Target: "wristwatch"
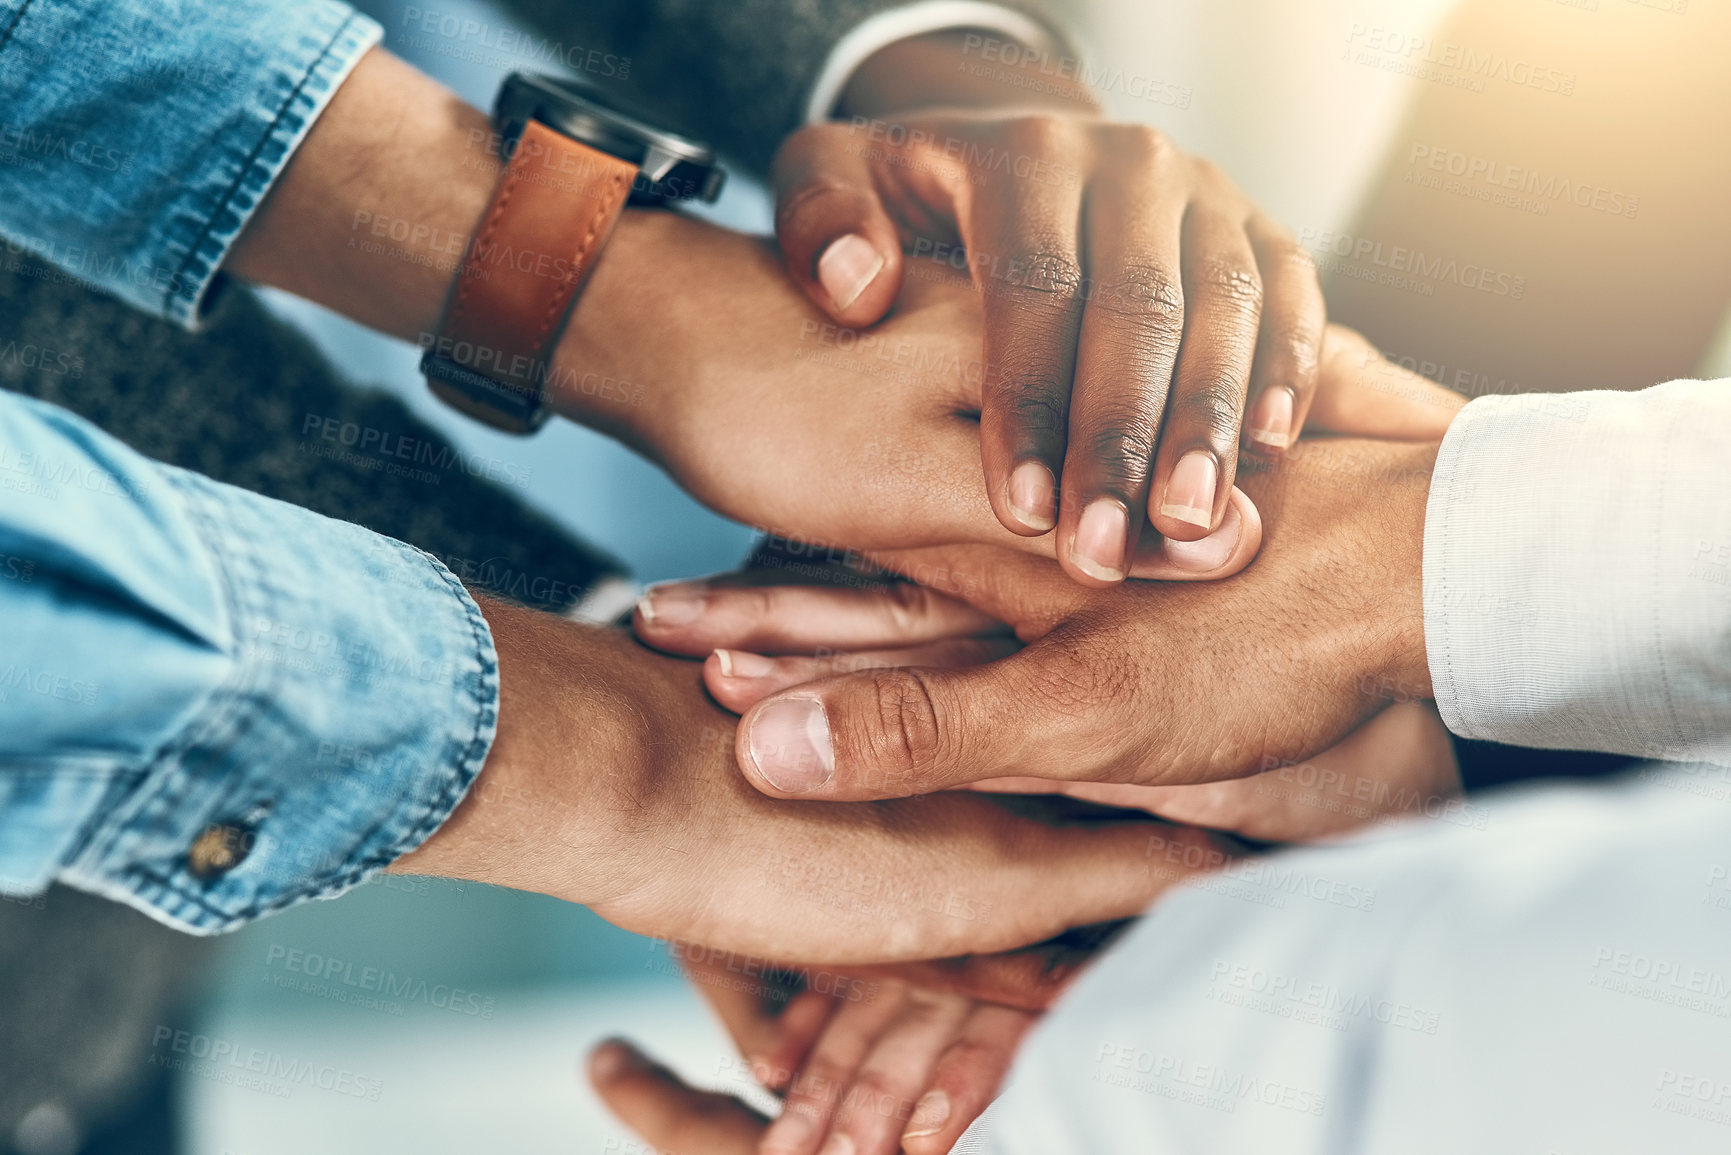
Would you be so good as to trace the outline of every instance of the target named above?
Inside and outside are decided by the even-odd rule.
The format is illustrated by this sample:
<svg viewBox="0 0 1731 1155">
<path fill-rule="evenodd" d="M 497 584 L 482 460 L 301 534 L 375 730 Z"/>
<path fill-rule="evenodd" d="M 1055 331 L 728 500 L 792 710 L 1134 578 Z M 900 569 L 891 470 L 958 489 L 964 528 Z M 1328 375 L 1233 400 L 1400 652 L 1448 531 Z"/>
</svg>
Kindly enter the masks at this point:
<svg viewBox="0 0 1731 1155">
<path fill-rule="evenodd" d="M 666 206 L 683 200 L 715 201 L 726 178 L 709 147 L 655 127 L 584 85 L 556 77 L 515 73 L 503 85 L 493 110 L 498 148 L 506 168 L 470 240 L 437 331 L 423 338 L 422 371 L 434 393 L 456 409 L 504 431 L 529 434 L 546 421 L 551 355 L 581 289 L 625 206 Z"/>
</svg>

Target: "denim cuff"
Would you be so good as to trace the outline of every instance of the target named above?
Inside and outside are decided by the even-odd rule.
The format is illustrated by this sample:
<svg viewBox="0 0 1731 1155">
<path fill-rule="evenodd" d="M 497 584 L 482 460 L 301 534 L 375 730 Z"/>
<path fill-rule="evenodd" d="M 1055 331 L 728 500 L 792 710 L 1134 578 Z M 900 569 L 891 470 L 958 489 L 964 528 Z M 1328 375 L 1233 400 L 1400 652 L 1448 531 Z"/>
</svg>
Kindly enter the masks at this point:
<svg viewBox="0 0 1731 1155">
<path fill-rule="evenodd" d="M 232 665 L 175 738 L 103 808 L 60 877 L 63 882 L 128 903 L 172 926 L 194 933 L 221 933 L 267 913 L 352 888 L 425 840 L 444 822 L 480 771 L 495 733 L 498 699 L 497 657 L 480 609 L 452 573 L 426 553 L 368 531 L 183 472 L 164 468 L 220 574 Z"/>
<path fill-rule="evenodd" d="M 223 280 L 219 271 L 233 244 L 329 102 L 361 58 L 383 38 L 377 22 L 341 4 L 324 1 L 294 5 L 304 22 L 280 42 L 276 55 L 223 132 L 198 178 L 199 193 L 185 201 L 164 225 L 164 263 L 178 270 L 153 310 L 188 327 L 195 327 Z"/>
<path fill-rule="evenodd" d="M 47 0 L 0 0 L 0 195 L 0 231 L 6 238 L 6 267 L 23 269 L 25 253 L 55 266 L 61 275 L 102 289 L 149 313 L 195 328 L 221 278 L 220 267 L 235 241 L 350 71 L 383 36 L 379 24 L 338 0 L 248 0 L 168 5 L 145 0 L 104 0 L 99 4 L 52 3 Z"/>
</svg>

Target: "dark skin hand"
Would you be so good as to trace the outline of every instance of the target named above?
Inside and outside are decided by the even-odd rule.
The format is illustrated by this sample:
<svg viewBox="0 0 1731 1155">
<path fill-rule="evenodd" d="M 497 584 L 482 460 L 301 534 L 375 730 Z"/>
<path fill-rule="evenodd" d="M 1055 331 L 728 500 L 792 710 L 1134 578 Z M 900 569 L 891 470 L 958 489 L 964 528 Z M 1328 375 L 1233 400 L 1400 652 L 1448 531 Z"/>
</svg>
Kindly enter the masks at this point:
<svg viewBox="0 0 1731 1155">
<path fill-rule="evenodd" d="M 1092 93 L 1073 83 L 1013 84 L 1021 54 L 987 47 L 982 37 L 958 31 L 913 38 L 884 49 L 860 67 L 831 123 L 809 126 L 788 139 L 774 165 L 778 235 L 791 277 L 839 324 L 859 328 L 882 320 L 908 280 L 926 274 L 904 254 L 933 256 L 968 274 L 984 303 L 982 452 L 988 498 L 999 521 L 1017 535 L 1056 533 L 1058 559 L 1073 579 L 1093 587 L 1124 580 L 1146 521 L 1164 537 L 1192 542 L 1221 527 L 1242 449 L 1275 458 L 1298 438 L 1314 396 L 1326 311 L 1313 261 L 1288 231 L 1263 216 L 1218 167 L 1182 152 L 1155 127 L 1107 121 Z"/>
</svg>

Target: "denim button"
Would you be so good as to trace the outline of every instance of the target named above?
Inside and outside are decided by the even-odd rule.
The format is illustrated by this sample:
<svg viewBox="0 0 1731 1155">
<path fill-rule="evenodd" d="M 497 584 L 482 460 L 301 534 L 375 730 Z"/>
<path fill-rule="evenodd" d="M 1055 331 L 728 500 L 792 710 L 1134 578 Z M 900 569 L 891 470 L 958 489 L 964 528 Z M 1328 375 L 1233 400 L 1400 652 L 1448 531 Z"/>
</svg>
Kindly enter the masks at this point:
<svg viewBox="0 0 1731 1155">
<path fill-rule="evenodd" d="M 197 880 L 206 881 L 223 876 L 240 864 L 250 852 L 254 841 L 254 830 L 250 825 L 237 822 L 223 822 L 210 825 L 194 840 L 188 854 L 187 869 Z"/>
</svg>

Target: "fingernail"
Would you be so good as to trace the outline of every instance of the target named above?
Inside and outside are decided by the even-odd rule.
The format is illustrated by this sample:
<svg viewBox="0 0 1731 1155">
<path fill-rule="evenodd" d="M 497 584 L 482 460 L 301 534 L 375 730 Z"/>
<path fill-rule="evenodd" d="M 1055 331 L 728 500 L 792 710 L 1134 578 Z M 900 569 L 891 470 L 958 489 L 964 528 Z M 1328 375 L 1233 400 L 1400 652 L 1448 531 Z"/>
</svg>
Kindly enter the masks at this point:
<svg viewBox="0 0 1731 1155">
<path fill-rule="evenodd" d="M 1072 560 L 1077 567 L 1090 576 L 1102 581 L 1115 582 L 1124 578 L 1128 528 L 1127 514 L 1122 506 L 1114 499 L 1103 498 L 1095 501 L 1084 510 L 1077 527 Z"/>
<path fill-rule="evenodd" d="M 1026 461 L 1016 467 L 1010 476 L 1007 492 L 1008 503 L 1012 513 L 1024 526 L 1042 531 L 1050 530 L 1055 524 L 1055 480 L 1052 473 L 1042 462 Z"/>
<path fill-rule="evenodd" d="M 845 310 L 853 304 L 883 268 L 886 261 L 867 240 L 855 234 L 848 234 L 830 244 L 819 258 L 817 269 L 819 279 L 838 310 Z"/>
<path fill-rule="evenodd" d="M 832 1135 L 820 1150 L 819 1155 L 855 1155 L 856 1146 L 852 1138 L 845 1134 L 837 1133 Z"/>
<path fill-rule="evenodd" d="M 754 717 L 748 738 L 748 749 L 758 774 L 777 790 L 793 793 L 814 790 L 828 783 L 833 773 L 834 760 L 829 726 L 822 702 L 809 697 L 789 697 L 770 703 Z"/>
<path fill-rule="evenodd" d="M 1242 531 L 1242 519 L 1235 506 L 1229 505 L 1221 526 L 1218 530 L 1197 541 L 1187 542 L 1169 538 L 1163 539 L 1162 548 L 1164 556 L 1179 568 L 1192 573 L 1207 573 L 1224 566 L 1237 547 Z"/>
<path fill-rule="evenodd" d="M 1212 525 L 1218 473 L 1214 457 L 1206 451 L 1193 451 L 1180 458 L 1169 481 L 1159 509 L 1161 515 L 1205 528 Z"/>
<path fill-rule="evenodd" d="M 645 1065 L 643 1057 L 631 1044 L 622 1039 L 610 1038 L 602 1042 L 592 1051 L 589 1061 L 589 1070 L 592 1081 L 601 1082 L 609 1081 L 628 1069 Z"/>
<path fill-rule="evenodd" d="M 702 586 L 688 583 L 675 583 L 649 589 L 638 601 L 637 609 L 647 623 L 659 626 L 678 627 L 689 625 L 702 617 L 706 606 L 707 594 Z"/>
<path fill-rule="evenodd" d="M 951 1115 L 951 1100 L 943 1090 L 932 1090 L 919 1100 L 910 1118 L 908 1129 L 904 1131 L 904 1139 L 930 1135 L 939 1131 Z"/>
<path fill-rule="evenodd" d="M 814 1128 L 814 1120 L 806 1113 L 796 1108 L 786 1110 L 767 1130 L 762 1139 L 762 1149 L 766 1155 L 795 1152 L 801 1150 Z"/>
<path fill-rule="evenodd" d="M 1250 438 L 1253 443 L 1273 449 L 1285 449 L 1290 445 L 1294 410 L 1294 400 L 1291 391 L 1283 387 L 1271 387 L 1259 398 L 1250 416 Z"/>
<path fill-rule="evenodd" d="M 723 677 L 753 679 L 767 676 L 775 670 L 775 664 L 771 659 L 751 652 L 718 649 L 714 651 Z"/>
</svg>

